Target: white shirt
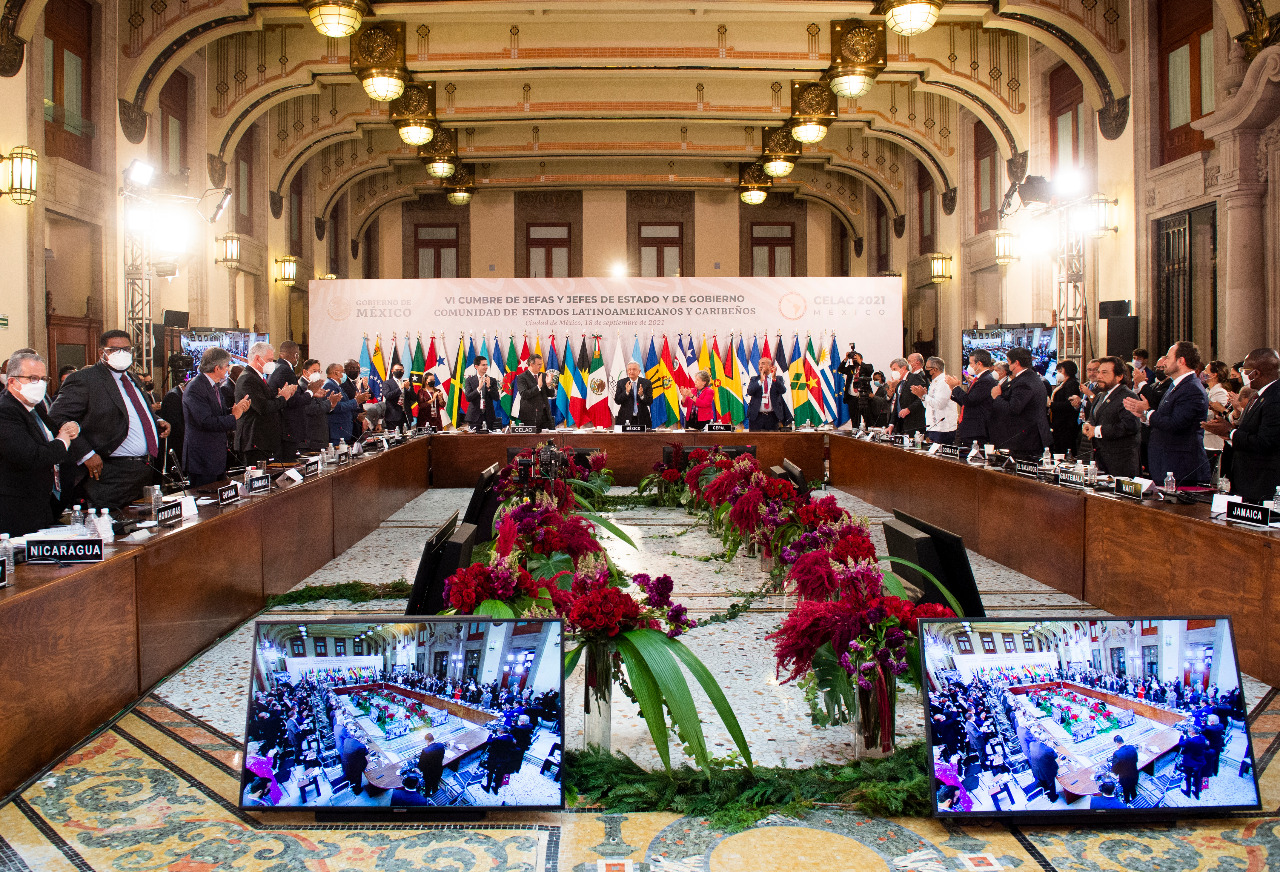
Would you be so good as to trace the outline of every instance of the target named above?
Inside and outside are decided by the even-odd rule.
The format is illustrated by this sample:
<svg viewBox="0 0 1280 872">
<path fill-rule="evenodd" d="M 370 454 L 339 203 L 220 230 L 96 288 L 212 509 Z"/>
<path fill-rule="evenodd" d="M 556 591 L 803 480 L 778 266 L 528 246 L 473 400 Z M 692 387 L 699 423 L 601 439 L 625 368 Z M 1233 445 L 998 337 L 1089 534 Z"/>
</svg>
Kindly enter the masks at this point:
<svg viewBox="0 0 1280 872">
<path fill-rule="evenodd" d="M 1211 403 L 1215 402 L 1225 407 L 1229 406 L 1230 398 L 1227 389 L 1221 384 L 1215 384 L 1208 392 L 1208 398 Z M 1207 432 L 1204 435 L 1204 447 L 1208 450 L 1221 450 L 1224 446 L 1224 438 Z M 1209 420 L 1216 420 L 1222 417 L 1211 409 L 1209 413 Z"/>
<path fill-rule="evenodd" d="M 945 432 L 954 432 L 958 424 L 958 406 L 951 398 L 951 388 L 947 385 L 944 374 L 940 374 L 931 381 L 927 392 L 922 399 L 926 414 L 926 431 Z"/>
<path fill-rule="evenodd" d="M 111 456 L 144 457 L 148 455 L 146 434 L 142 427 L 147 426 L 139 416 L 134 405 L 124 387 L 122 380 L 126 375 L 111 369 L 110 371 L 120 392 L 129 421 L 128 433 L 119 447 L 113 452 Z M 148 401 L 143 391 L 134 384 L 139 401 L 145 405 Z"/>
</svg>

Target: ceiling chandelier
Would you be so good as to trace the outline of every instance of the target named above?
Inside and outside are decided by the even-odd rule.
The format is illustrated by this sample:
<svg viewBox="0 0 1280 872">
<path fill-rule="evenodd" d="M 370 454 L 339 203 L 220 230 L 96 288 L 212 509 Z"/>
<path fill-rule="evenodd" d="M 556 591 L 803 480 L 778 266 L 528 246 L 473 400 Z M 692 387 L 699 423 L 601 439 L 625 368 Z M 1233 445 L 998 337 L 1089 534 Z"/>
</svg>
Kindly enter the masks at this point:
<svg viewBox="0 0 1280 872">
<path fill-rule="evenodd" d="M 831 53 L 831 65 L 823 75 L 823 79 L 837 96 L 849 99 L 860 97 L 869 92 L 877 76 L 886 66 L 886 37 L 884 24 L 880 22 L 864 22 L 854 19 L 832 21 L 830 25 Z"/>
<path fill-rule="evenodd" d="M 418 155 L 432 178 L 445 179 L 454 175 L 459 165 L 456 152 L 453 133 L 445 128 L 438 128 L 430 142 L 419 147 Z"/>
<path fill-rule="evenodd" d="M 362 83 L 365 91 L 371 99 L 381 102 L 389 102 L 398 98 L 403 94 L 409 78 L 406 62 L 404 22 L 386 21 L 362 26 L 350 39 L 350 63 L 352 71 Z"/>
<path fill-rule="evenodd" d="M 802 146 L 795 140 L 787 127 L 767 127 L 762 129 L 762 148 L 761 167 L 768 176 L 776 178 L 787 177 L 793 170 L 797 160 L 802 155 Z"/>
<path fill-rule="evenodd" d="M 937 22 L 944 0 L 883 0 L 880 10 L 886 17 L 887 27 L 902 36 L 913 36 L 926 32 Z"/>
<path fill-rule="evenodd" d="M 363 18 L 370 13 L 370 6 L 363 0 L 318 0 L 304 4 L 313 26 L 324 36 L 334 38 L 345 38 L 350 36 L 360 28 Z"/>
<path fill-rule="evenodd" d="M 767 174 L 761 162 L 757 162 L 749 164 L 740 164 L 739 196 L 742 202 L 748 205 L 760 205 L 768 198 L 766 189 L 772 185 L 773 180 L 771 176 Z"/>
<path fill-rule="evenodd" d="M 837 107 L 835 97 L 830 88 L 817 82 L 802 80 L 791 80 L 791 117 L 788 127 L 793 138 L 802 144 L 813 144 L 822 140 L 826 135 L 828 126 L 838 117 Z"/>
<path fill-rule="evenodd" d="M 435 82 L 409 84 L 400 96 L 391 102 L 390 117 L 403 142 L 412 146 L 420 146 L 429 142 L 434 134 L 435 124 Z"/>
</svg>

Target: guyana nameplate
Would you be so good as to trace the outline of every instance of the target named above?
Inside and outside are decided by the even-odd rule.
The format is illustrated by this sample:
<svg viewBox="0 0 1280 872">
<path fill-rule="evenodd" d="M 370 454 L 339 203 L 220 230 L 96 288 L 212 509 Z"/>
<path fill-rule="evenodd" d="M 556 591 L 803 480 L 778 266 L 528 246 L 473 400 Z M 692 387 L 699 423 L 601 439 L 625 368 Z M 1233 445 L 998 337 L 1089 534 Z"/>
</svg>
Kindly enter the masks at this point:
<svg viewBox="0 0 1280 872">
<path fill-rule="evenodd" d="M 160 526 L 169 526 L 181 520 L 182 516 L 182 505 L 181 501 L 171 501 L 163 504 L 156 513 L 154 519 Z"/>
<path fill-rule="evenodd" d="M 238 485 L 233 483 L 219 487 L 217 492 L 219 507 L 235 503 L 240 499 Z"/>
<path fill-rule="evenodd" d="M 35 538 L 27 538 L 27 561 L 33 563 L 82 563 L 99 562 L 103 560 L 103 541 L 99 538 L 43 539 Z"/>
<path fill-rule="evenodd" d="M 1232 502 L 1228 504 L 1225 519 L 1229 522 L 1241 523 L 1260 526 L 1266 526 L 1272 523 L 1274 513 L 1270 508 L 1260 505 L 1242 502 Z"/>
<path fill-rule="evenodd" d="M 248 487 L 248 493 L 251 495 L 256 495 L 269 493 L 271 485 L 271 477 L 268 473 L 261 475 L 255 475 L 250 477 Z"/>
<path fill-rule="evenodd" d="M 350 452 L 338 452 L 336 455 L 335 465 L 343 465 L 349 462 L 350 458 Z"/>
</svg>

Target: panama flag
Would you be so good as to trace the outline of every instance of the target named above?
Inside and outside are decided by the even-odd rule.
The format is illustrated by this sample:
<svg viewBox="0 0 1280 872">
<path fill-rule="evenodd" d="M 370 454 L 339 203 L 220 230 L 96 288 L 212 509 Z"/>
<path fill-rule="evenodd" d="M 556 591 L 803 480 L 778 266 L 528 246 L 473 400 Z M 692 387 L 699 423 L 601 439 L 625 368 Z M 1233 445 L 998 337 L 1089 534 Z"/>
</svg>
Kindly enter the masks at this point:
<svg viewBox="0 0 1280 872">
<path fill-rule="evenodd" d="M 575 388 L 575 384 L 573 372 L 576 368 L 572 366 L 571 353 L 571 347 L 568 334 L 563 339 L 563 352 L 564 358 L 561 365 L 556 398 L 557 416 L 566 426 L 571 428 L 575 426 L 575 419 L 571 410 L 571 400 Z"/>
<path fill-rule="evenodd" d="M 742 425 L 745 419 L 745 412 L 741 371 L 731 334 L 727 340 L 728 344 L 725 359 L 725 367 L 723 377 L 721 378 L 720 395 L 724 421 L 738 426 Z"/>
<path fill-rule="evenodd" d="M 613 418 L 608 399 L 608 385 L 609 379 L 600 346 L 600 339 L 597 335 L 595 339 L 595 348 L 590 365 L 589 376 L 587 381 L 588 393 L 587 400 L 588 418 L 596 427 L 612 428 Z"/>
<path fill-rule="evenodd" d="M 436 347 L 436 362 L 433 371 L 436 377 L 437 387 L 442 391 L 447 399 L 451 390 L 452 376 L 450 365 L 447 355 L 446 341 L 443 333 Z"/>
<path fill-rule="evenodd" d="M 560 369 L 554 333 L 549 339 L 549 347 L 545 361 L 547 371 Z M 553 425 L 558 426 L 562 423 L 563 419 L 559 405 L 557 392 L 557 397 L 550 402 L 552 413 Z"/>
<path fill-rule="evenodd" d="M 570 412 L 576 426 L 580 428 L 589 424 L 587 404 L 587 369 L 590 359 L 588 355 L 585 335 L 583 335 L 576 360 L 571 359 L 566 346 L 566 354 L 565 367 L 570 370 L 573 380 L 573 387 L 570 396 Z"/>
<path fill-rule="evenodd" d="M 661 376 L 661 382 L 655 384 L 655 394 L 661 383 L 669 423 L 677 426 L 683 422 L 683 412 L 680 401 L 679 390 L 681 376 L 688 377 L 682 366 L 673 365 L 668 339 L 664 334 L 661 354 L 659 358 L 659 368 Z M 658 399 L 655 395 L 655 404 Z"/>
</svg>

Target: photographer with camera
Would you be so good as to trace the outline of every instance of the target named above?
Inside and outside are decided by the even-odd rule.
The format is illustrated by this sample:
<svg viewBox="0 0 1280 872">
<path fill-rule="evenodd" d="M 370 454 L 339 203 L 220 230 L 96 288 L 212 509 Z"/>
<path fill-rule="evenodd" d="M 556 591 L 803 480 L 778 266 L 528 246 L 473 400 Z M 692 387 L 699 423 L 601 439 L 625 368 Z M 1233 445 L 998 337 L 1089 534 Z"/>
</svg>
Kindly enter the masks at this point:
<svg viewBox="0 0 1280 872">
<path fill-rule="evenodd" d="M 862 355 L 856 351 L 854 343 L 850 343 L 849 351 L 836 370 L 844 377 L 844 397 L 852 428 L 857 429 L 864 420 L 869 427 L 874 422 L 871 410 L 873 365 L 864 362 Z"/>
</svg>

